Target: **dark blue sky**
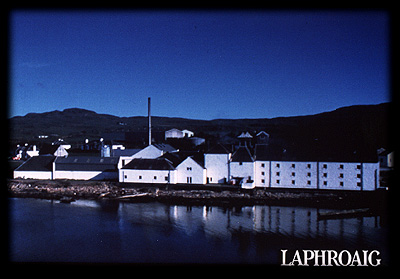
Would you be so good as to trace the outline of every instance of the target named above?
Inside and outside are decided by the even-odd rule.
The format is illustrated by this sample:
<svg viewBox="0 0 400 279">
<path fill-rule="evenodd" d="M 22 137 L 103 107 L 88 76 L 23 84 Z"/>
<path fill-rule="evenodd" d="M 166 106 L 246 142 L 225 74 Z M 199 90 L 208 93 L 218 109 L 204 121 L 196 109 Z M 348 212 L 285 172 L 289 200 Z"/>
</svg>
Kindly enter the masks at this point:
<svg viewBox="0 0 400 279">
<path fill-rule="evenodd" d="M 77 107 L 120 116 L 147 115 L 147 97 L 152 97 L 152 115 L 201 119 L 230 118 L 266 118 L 312 114 L 332 110 L 342 106 L 361 104 L 375 104 L 390 101 L 389 70 L 389 15 L 382 11 L 211 11 L 186 11 L 182 10 L 152 11 L 25 11 L 21 10 L 10 13 L 10 116 L 21 115 L 31 112 L 42 112 Z"/>
</svg>

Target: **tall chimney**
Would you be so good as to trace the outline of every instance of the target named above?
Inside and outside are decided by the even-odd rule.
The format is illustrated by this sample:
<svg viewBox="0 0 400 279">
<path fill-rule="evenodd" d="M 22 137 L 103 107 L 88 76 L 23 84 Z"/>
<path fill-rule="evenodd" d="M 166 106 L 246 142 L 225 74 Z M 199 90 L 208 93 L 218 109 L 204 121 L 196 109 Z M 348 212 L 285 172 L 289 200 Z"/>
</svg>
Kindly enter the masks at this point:
<svg viewBox="0 0 400 279">
<path fill-rule="evenodd" d="M 151 99 L 152 98 L 148 97 L 148 138 L 149 136 L 148 141 L 149 145 L 153 144 L 152 143 L 151 128 Z"/>
</svg>

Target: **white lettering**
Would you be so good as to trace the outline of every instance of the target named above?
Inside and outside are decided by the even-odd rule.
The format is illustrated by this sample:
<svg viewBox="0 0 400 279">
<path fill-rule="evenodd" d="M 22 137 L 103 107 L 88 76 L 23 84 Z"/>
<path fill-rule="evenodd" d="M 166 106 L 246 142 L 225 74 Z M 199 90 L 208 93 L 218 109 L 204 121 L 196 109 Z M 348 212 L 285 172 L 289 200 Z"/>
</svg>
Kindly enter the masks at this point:
<svg viewBox="0 0 400 279">
<path fill-rule="evenodd" d="M 295 254 L 291 263 L 290 264 L 290 265 L 294 265 L 295 260 L 297 263 L 298 261 L 298 265 L 301 266 L 303 265 L 301 259 L 300 255 L 298 250 L 296 250 Z"/>
<path fill-rule="evenodd" d="M 340 265 L 344 266 L 348 266 L 350 264 L 351 260 L 351 254 L 350 252 L 346 250 L 342 250 L 339 254 L 338 256 L 338 260 L 340 264 Z M 343 253 L 346 253 L 347 255 L 347 262 L 345 265 L 342 260 L 343 258 Z"/>
<path fill-rule="evenodd" d="M 307 266 L 308 266 L 308 260 L 310 260 L 314 258 L 314 252 L 311 250 L 303 250 L 304 258 L 304 265 Z M 307 256 L 308 253 L 310 253 L 310 256 Z"/>
<path fill-rule="evenodd" d="M 325 254 L 326 250 L 314 250 L 314 260 L 315 258 L 314 266 L 319 266 L 318 261 L 319 257 L 322 261 L 321 266 L 325 266 Z M 319 252 L 321 252 L 321 255 L 319 255 Z"/>
<path fill-rule="evenodd" d="M 376 259 L 376 264 L 373 264 L 372 261 L 372 257 L 373 253 L 377 254 L 377 256 L 380 255 L 380 252 L 376 250 L 375 250 L 371 251 L 371 252 L 368 257 L 368 263 L 373 266 L 377 266 L 380 265 L 381 259 Z"/>
<path fill-rule="evenodd" d="M 377 266 L 381 264 L 381 259 L 379 258 L 380 252 L 376 250 L 370 252 L 367 250 L 362 250 L 362 260 L 359 251 L 354 251 L 353 255 L 349 250 L 343 250 L 339 252 L 334 250 L 296 250 L 291 261 L 290 262 L 290 257 L 291 253 L 287 254 L 288 250 L 281 250 L 282 256 L 282 266 L 308 266 L 313 263 L 314 266 L 330 266 L 334 265 L 339 266 L 365 266 L 369 265 L 373 266 Z"/>
<path fill-rule="evenodd" d="M 287 250 L 281 250 L 282 254 L 282 262 L 281 266 L 288 266 L 290 265 L 286 263 L 286 254 Z"/>
<path fill-rule="evenodd" d="M 339 264 L 337 262 L 336 258 L 338 254 L 335 250 L 327 250 L 328 254 L 328 262 L 327 266 L 332 266 L 331 261 L 334 261 L 337 267 Z M 331 253 L 332 254 L 333 252 L 334 256 L 332 257 Z"/>
</svg>

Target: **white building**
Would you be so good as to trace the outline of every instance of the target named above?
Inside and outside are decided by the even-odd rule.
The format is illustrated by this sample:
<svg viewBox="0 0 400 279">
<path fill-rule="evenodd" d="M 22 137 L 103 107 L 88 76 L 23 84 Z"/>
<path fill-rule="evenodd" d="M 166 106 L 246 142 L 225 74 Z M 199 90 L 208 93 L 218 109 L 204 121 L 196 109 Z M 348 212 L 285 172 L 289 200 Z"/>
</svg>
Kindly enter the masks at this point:
<svg viewBox="0 0 400 279">
<path fill-rule="evenodd" d="M 172 129 L 171 129 L 165 132 L 165 140 L 167 140 L 169 138 L 182 138 L 184 137 L 184 133 L 181 130 L 174 128 Z"/>
<path fill-rule="evenodd" d="M 253 157 L 250 152 L 247 146 L 240 146 L 232 156 L 230 163 L 230 178 L 234 181 L 236 185 L 241 185 L 242 188 L 255 188 L 254 174 L 255 166 Z"/>
<path fill-rule="evenodd" d="M 207 171 L 207 177 L 206 182 L 212 184 L 223 183 L 227 183 L 230 179 L 230 165 L 231 153 L 222 145 L 218 144 L 204 154 L 204 165 Z"/>
<path fill-rule="evenodd" d="M 191 157 L 188 157 L 180 163 L 176 168 L 176 183 L 201 184 L 206 184 L 206 170 L 200 163 L 196 161 Z"/>
<path fill-rule="evenodd" d="M 334 162 L 330 161 L 302 161 L 297 159 L 281 156 L 268 149 L 268 145 L 256 145 L 255 154 L 255 183 L 254 187 L 294 188 L 311 189 L 346 190 L 374 190 L 379 187 L 379 162 L 356 162 L 348 158 L 343 158 L 343 160 Z"/>
<path fill-rule="evenodd" d="M 184 129 L 183 131 L 182 129 L 183 136 L 189 138 L 189 137 L 193 137 L 194 136 L 194 132 L 190 131 L 191 130 Z"/>
<path fill-rule="evenodd" d="M 165 133 L 165 140 L 167 140 L 169 138 L 181 138 L 188 137 L 186 138 L 192 137 L 194 136 L 194 132 L 191 131 L 186 129 L 182 130 L 181 130 L 174 128 L 173 129 L 167 130 Z"/>
<path fill-rule="evenodd" d="M 176 183 L 176 171 L 171 161 L 170 161 L 165 158 L 145 159 L 140 158 L 136 158 L 131 160 L 128 164 L 119 169 L 119 182 L 142 183 L 154 183 L 161 184 L 172 183 Z"/>
<path fill-rule="evenodd" d="M 118 158 L 114 157 L 104 157 L 82 156 L 70 156 L 68 157 L 58 157 L 54 160 L 53 173 L 53 179 L 63 179 L 86 180 L 118 180 L 118 170 L 117 168 Z"/>
<path fill-rule="evenodd" d="M 177 150 L 171 146 L 167 144 L 152 144 L 154 145 L 150 145 L 139 151 L 130 156 L 120 156 L 120 158 L 118 164 L 118 169 L 120 169 L 127 164 L 132 160 L 136 158 L 137 159 L 154 159 L 163 156 L 165 153 L 170 152 L 176 152 Z"/>
<path fill-rule="evenodd" d="M 30 158 L 25 162 L 14 170 L 13 174 L 13 178 L 34 179 L 53 179 L 53 162 L 55 158 L 54 156 L 35 156 Z"/>
</svg>

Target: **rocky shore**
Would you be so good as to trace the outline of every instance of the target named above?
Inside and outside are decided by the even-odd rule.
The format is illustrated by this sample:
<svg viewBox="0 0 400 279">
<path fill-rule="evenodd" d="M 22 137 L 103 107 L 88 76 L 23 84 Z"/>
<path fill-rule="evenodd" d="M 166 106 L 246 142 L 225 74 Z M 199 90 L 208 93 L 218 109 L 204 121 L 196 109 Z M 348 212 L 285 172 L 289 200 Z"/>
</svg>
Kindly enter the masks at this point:
<svg viewBox="0 0 400 279">
<path fill-rule="evenodd" d="M 380 192 L 355 192 L 304 190 L 262 189 L 246 190 L 230 187 L 206 186 L 198 187 L 194 189 L 189 186 L 163 185 L 128 185 L 116 182 L 100 181 L 51 180 L 41 180 L 9 179 L 8 184 L 8 192 L 10 197 L 25 197 L 73 201 L 77 199 L 90 199 L 95 200 L 106 199 L 127 202 L 137 202 L 158 201 L 164 203 L 202 205 L 252 205 L 256 204 L 291 205 L 324 207 L 345 208 L 358 208 L 363 207 L 376 208 L 382 205 L 385 198 L 384 194 Z"/>
</svg>

